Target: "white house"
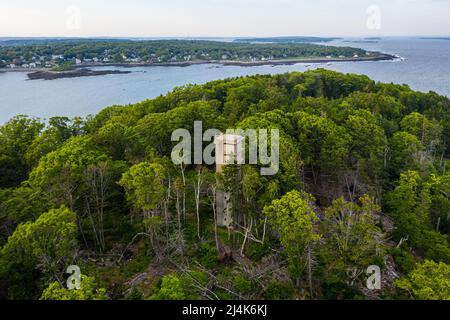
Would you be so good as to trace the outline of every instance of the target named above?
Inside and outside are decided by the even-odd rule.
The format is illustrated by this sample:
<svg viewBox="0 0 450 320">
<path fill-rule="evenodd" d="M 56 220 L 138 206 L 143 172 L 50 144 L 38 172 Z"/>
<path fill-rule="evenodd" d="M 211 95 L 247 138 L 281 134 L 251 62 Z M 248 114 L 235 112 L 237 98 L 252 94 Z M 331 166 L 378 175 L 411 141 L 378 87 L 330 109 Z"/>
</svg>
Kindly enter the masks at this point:
<svg viewBox="0 0 450 320">
<path fill-rule="evenodd" d="M 129 58 L 125 60 L 127 61 L 125 62 L 134 62 L 135 63 L 140 62 L 140 58 Z"/>
</svg>

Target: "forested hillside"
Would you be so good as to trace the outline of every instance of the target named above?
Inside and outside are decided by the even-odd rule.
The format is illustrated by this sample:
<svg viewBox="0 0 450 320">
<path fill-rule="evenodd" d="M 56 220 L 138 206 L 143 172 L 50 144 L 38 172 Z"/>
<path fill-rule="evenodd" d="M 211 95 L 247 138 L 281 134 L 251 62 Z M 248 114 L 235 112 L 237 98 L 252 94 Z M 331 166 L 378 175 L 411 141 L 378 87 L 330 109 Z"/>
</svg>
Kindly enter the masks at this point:
<svg viewBox="0 0 450 320">
<path fill-rule="evenodd" d="M 365 76 L 347 75 L 324 70 L 306 72 L 236 78 L 178 88 L 166 95 L 134 105 L 110 107 L 87 119 L 52 118 L 48 122 L 24 116 L 14 118 L 0 128 L 0 297 L 11 299 L 450 299 L 450 161 L 450 100 L 435 93 L 418 93 L 403 85 L 376 83 Z M 259 129 L 276 128 L 280 130 L 280 172 L 274 176 L 260 176 L 258 165 L 228 166 L 221 175 L 215 173 L 215 166 L 175 166 L 171 160 L 171 133 L 180 127 L 192 131 L 195 120 L 203 122 L 203 129 L 252 128 Z M 217 227 L 215 206 L 217 189 L 229 190 L 237 223 L 230 229 Z M 82 274 L 82 290 L 66 290 L 66 268 L 78 264 Z M 366 269 L 373 264 L 382 270 L 382 290 L 368 290 Z"/>
</svg>

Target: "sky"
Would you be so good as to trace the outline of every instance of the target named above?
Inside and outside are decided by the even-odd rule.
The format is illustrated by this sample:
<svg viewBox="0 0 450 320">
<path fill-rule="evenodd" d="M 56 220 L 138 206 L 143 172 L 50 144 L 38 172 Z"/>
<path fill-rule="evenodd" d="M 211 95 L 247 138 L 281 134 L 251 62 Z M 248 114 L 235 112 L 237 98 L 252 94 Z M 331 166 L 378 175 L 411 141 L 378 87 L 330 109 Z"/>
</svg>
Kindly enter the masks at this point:
<svg viewBox="0 0 450 320">
<path fill-rule="evenodd" d="M 308 36 L 439 36 L 450 36 L 450 0 L 250 0 L 63 0 L 0 0 L 0 37 L 28 37 L 32 36 L 53 37 L 189 37 Z"/>
</svg>

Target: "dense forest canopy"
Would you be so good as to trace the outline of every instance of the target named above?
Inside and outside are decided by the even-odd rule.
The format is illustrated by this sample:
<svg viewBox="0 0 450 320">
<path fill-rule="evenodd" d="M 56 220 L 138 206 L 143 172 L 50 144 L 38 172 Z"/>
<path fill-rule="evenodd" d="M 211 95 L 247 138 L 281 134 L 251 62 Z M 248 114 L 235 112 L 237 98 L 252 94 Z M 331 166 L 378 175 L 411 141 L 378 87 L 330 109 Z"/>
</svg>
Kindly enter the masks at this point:
<svg viewBox="0 0 450 320">
<path fill-rule="evenodd" d="M 377 83 L 365 76 L 338 73 L 321 69 L 307 72 L 234 78 L 178 88 L 166 95 L 134 105 L 110 107 L 86 119 L 57 117 L 46 121 L 19 115 L 0 127 L 0 296 L 12 299 L 403 299 L 450 299 L 450 161 L 450 100 L 433 92 L 415 92 L 405 85 Z M 257 129 L 276 128 L 280 130 L 280 172 L 274 176 L 260 176 L 258 165 L 227 166 L 222 174 L 216 174 L 214 165 L 175 166 L 170 159 L 172 147 L 171 133 L 180 127 L 192 131 L 194 121 L 202 121 L 204 129 L 251 128 Z M 214 197 L 218 189 L 230 191 L 236 224 L 230 229 L 217 227 Z M 82 290 L 72 292 L 65 287 L 66 270 L 69 265 L 78 265 L 82 272 Z M 366 289 L 366 269 L 373 265 L 382 268 L 382 288 L 374 291 Z M 87 53 L 84 43 L 74 47 L 58 44 L 63 55 Z M 148 54 L 147 43 L 123 43 L 122 50 L 142 50 Z M 90 54 L 94 55 L 109 48 L 107 44 L 95 43 Z M 184 42 L 182 50 L 198 50 L 194 42 Z M 33 48 L 47 55 L 46 46 L 38 46 Z M 234 50 L 232 45 L 216 50 Z"/>
<path fill-rule="evenodd" d="M 4 65 L 11 63 L 30 63 L 34 61 L 58 59 L 66 60 L 75 59 L 92 59 L 96 58 L 110 62 L 123 62 L 128 59 L 147 61 L 167 62 L 172 61 L 219 60 L 230 60 L 249 61 L 267 59 L 279 59 L 332 56 L 337 57 L 347 57 L 372 55 L 376 53 L 369 53 L 361 49 L 346 47 L 336 47 L 302 43 L 274 44 L 258 44 L 192 40 L 154 40 L 142 41 L 120 40 L 93 40 L 70 39 L 54 41 L 43 40 L 21 45 L 0 45 L 0 62 Z"/>
</svg>

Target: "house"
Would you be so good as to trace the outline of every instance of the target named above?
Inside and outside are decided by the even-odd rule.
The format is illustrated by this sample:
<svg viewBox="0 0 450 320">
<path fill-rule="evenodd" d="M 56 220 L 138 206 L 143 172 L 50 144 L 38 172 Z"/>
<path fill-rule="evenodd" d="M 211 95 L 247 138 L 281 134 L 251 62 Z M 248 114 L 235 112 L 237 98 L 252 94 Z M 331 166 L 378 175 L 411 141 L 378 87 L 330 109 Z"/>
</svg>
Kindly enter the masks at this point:
<svg viewBox="0 0 450 320">
<path fill-rule="evenodd" d="M 93 60 L 93 62 L 98 63 L 99 61 L 100 60 L 96 57 L 94 57 Z"/>
<path fill-rule="evenodd" d="M 8 66 L 12 69 L 16 68 L 16 65 L 13 63 Z"/>
<path fill-rule="evenodd" d="M 106 56 L 103 60 L 104 63 L 109 63 L 110 61 L 111 60 L 107 57 Z"/>
<path fill-rule="evenodd" d="M 135 63 L 140 62 L 140 58 L 129 58 L 124 61 L 128 62 L 132 62 Z"/>
<path fill-rule="evenodd" d="M 80 59 L 75 59 L 75 64 L 80 65 L 82 62 Z"/>
<path fill-rule="evenodd" d="M 29 64 L 25 64 L 27 63 L 21 65 L 23 66 L 20 67 L 25 68 L 29 68 L 30 67 Z"/>
<path fill-rule="evenodd" d="M 33 62 L 34 63 L 30 63 L 29 66 L 31 68 L 36 68 L 37 66 L 37 64 Z"/>
</svg>

